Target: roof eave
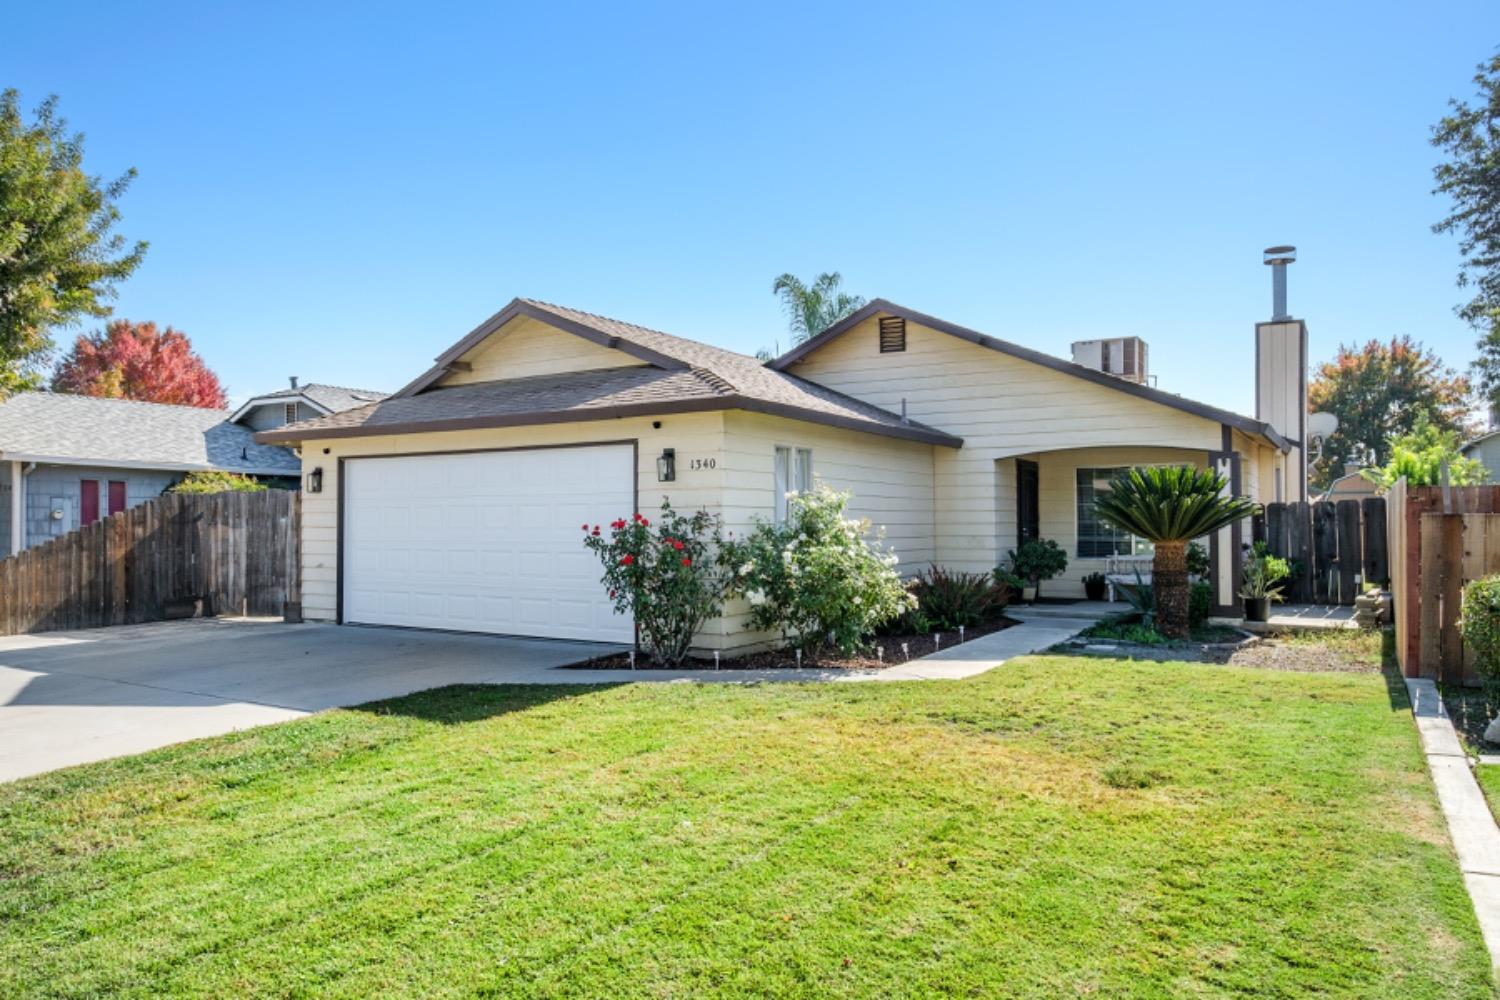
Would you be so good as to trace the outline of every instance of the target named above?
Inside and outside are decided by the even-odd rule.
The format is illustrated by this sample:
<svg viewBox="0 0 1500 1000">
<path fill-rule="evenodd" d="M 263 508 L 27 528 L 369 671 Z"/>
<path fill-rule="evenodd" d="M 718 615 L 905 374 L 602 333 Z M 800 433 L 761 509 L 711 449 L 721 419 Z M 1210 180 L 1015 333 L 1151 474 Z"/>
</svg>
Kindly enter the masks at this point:
<svg viewBox="0 0 1500 1000">
<path fill-rule="evenodd" d="M 1124 379 L 1035 350 L 995 338 L 883 299 L 875 299 L 859 310 L 767 364 L 772 370 L 783 371 L 820 347 L 868 319 L 881 313 L 887 313 L 989 349 L 1140 398 L 1234 427 L 1246 433 L 1259 435 L 1285 453 L 1297 444 L 1282 435 L 1267 423 Z"/>
<path fill-rule="evenodd" d="M 371 425 L 365 425 L 293 431 L 282 428 L 259 432 L 255 436 L 256 443 L 286 445 L 304 441 L 581 422 L 682 413 L 737 409 L 781 416 L 883 436 L 954 448 L 962 447 L 962 438 L 921 426 L 894 426 L 869 423 L 854 417 L 847 417 L 735 395 L 727 395 L 709 399 L 643 403 L 584 410 L 534 411 L 525 413 Z"/>
<path fill-rule="evenodd" d="M 448 372 L 451 364 L 515 318 L 525 316 L 602 346 L 619 350 L 638 359 L 667 370 L 685 370 L 690 366 L 679 360 L 649 349 L 628 339 L 581 323 L 521 299 L 517 298 L 482 323 L 437 357 L 432 367 L 393 394 L 392 398 L 410 397 L 426 389 Z"/>
<path fill-rule="evenodd" d="M 300 471 L 297 467 L 287 468 L 263 467 L 250 465 L 132 460 L 91 457 L 49 455 L 37 453 L 5 452 L 0 454 L 0 461 L 6 461 L 67 466 L 186 472 L 221 470 L 246 474 L 273 476 L 298 476 Z"/>
</svg>

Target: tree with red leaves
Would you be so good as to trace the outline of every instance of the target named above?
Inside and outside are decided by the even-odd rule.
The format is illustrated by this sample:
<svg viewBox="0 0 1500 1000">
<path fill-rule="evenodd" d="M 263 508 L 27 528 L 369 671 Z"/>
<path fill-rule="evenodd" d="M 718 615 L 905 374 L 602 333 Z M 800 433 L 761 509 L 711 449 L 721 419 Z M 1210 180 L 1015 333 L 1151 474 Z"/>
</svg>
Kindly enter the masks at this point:
<svg viewBox="0 0 1500 1000">
<path fill-rule="evenodd" d="M 52 385 L 54 391 L 98 397 L 118 398 L 219 409 L 227 407 L 227 396 L 216 374 L 208 368 L 185 334 L 170 327 L 161 332 L 153 322 L 133 323 L 125 319 L 110 322 L 102 333 L 80 335 L 72 349 L 57 368 Z"/>
</svg>

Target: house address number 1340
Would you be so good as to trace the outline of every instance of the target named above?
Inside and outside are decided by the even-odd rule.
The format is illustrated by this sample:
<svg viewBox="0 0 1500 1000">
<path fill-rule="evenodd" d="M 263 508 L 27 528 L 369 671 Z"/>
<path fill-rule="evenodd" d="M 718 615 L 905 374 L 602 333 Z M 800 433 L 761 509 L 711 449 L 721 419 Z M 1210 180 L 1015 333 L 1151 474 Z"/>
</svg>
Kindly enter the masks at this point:
<svg viewBox="0 0 1500 1000">
<path fill-rule="evenodd" d="M 696 470 L 715 469 L 718 461 L 714 458 L 694 458 L 689 460 L 689 470 Z"/>
</svg>

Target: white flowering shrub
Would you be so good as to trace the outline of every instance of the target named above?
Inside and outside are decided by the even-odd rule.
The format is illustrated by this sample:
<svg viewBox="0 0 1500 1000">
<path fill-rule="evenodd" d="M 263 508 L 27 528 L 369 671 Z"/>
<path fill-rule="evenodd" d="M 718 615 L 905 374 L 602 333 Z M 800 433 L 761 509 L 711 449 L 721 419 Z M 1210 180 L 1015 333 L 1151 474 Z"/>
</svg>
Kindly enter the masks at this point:
<svg viewBox="0 0 1500 1000">
<path fill-rule="evenodd" d="M 897 555 L 885 547 L 882 531 L 871 537 L 870 522 L 845 516 L 850 495 L 820 485 L 815 491 L 789 495 L 787 523 L 779 526 L 759 519 L 747 539 L 734 544 L 739 588 L 751 604 L 751 628 L 777 632 L 809 656 L 832 646 L 849 656 L 857 652 L 876 628 L 910 610 L 915 603 L 896 570 Z"/>
</svg>

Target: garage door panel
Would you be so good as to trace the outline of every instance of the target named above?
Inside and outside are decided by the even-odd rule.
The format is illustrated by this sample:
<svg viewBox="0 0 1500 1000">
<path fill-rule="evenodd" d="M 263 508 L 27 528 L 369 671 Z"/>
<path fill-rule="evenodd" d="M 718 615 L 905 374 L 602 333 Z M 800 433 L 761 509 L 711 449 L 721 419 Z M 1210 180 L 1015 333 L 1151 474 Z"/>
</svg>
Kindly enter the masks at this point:
<svg viewBox="0 0 1500 1000">
<path fill-rule="evenodd" d="M 598 560 L 583 547 L 579 524 L 603 524 L 633 508 L 634 452 L 630 445 L 346 460 L 344 473 L 345 621 L 628 642 L 633 631 L 627 617 L 614 614 L 601 584 Z"/>
</svg>

